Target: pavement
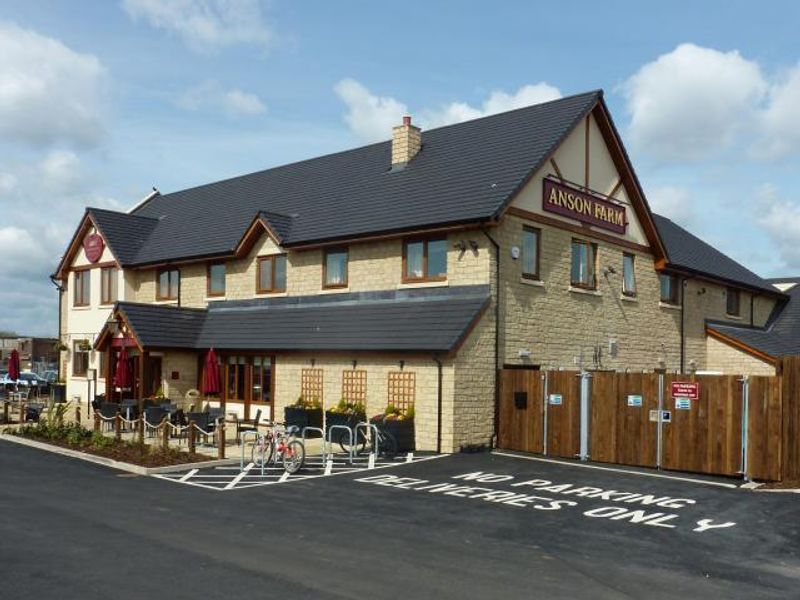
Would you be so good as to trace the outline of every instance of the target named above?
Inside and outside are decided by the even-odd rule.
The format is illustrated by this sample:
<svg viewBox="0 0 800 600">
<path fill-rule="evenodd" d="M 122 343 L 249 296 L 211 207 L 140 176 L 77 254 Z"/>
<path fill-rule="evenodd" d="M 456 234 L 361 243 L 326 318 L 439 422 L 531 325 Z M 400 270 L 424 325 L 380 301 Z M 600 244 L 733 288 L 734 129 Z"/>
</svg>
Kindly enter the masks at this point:
<svg viewBox="0 0 800 600">
<path fill-rule="evenodd" d="M 154 477 L 126 475 L 100 466 L 0 441 L 0 562 L 4 575 L 0 598 L 233 598 L 237 597 L 485 599 L 544 598 L 799 598 L 800 592 L 800 505 L 795 494 L 768 494 L 742 490 L 737 481 L 686 476 L 686 480 L 653 477 L 653 472 L 620 472 L 612 468 L 488 454 L 455 455 L 388 467 L 231 490 L 227 493 Z"/>
</svg>

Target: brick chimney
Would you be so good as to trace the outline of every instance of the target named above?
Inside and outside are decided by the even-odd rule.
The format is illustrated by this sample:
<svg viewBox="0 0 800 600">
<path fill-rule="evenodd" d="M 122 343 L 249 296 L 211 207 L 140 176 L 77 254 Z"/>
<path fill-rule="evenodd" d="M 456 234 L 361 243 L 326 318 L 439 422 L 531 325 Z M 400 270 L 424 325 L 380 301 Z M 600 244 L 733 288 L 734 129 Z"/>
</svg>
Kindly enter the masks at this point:
<svg viewBox="0 0 800 600">
<path fill-rule="evenodd" d="M 393 127 L 392 146 L 392 168 L 404 165 L 411 161 L 421 148 L 421 129 L 411 124 L 411 116 L 404 116 L 402 125 Z"/>
</svg>

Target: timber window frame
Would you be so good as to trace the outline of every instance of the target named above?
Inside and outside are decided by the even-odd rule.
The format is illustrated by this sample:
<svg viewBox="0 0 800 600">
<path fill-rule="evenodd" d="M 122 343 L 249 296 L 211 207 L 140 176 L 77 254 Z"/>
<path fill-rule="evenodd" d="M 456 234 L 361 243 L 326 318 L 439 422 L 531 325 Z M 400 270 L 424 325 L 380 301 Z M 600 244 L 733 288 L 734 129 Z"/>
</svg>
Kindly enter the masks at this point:
<svg viewBox="0 0 800 600">
<path fill-rule="evenodd" d="M 402 259 L 402 283 L 410 283 L 441 282 L 447 281 L 447 237 L 435 236 L 434 237 L 408 238 L 403 240 Z M 430 257 L 431 247 L 434 243 L 436 246 L 435 251 L 444 251 L 444 269 L 431 277 L 430 271 L 431 263 Z M 412 260 L 409 259 L 409 249 L 414 248 L 415 253 L 418 246 L 421 250 L 421 254 Z M 409 267 L 420 274 L 409 274 Z M 418 262 L 418 265 L 411 264 Z"/>
<path fill-rule="evenodd" d="M 521 269 L 523 278 L 537 281 L 541 280 L 540 273 L 541 241 L 541 229 L 525 225 L 523 228 L 522 236 Z"/>
<path fill-rule="evenodd" d="M 174 301 L 179 299 L 180 291 L 180 269 L 176 267 L 165 267 L 167 268 L 158 269 L 156 273 L 156 301 Z M 162 279 L 166 276 L 166 280 Z"/>
<path fill-rule="evenodd" d="M 737 318 L 741 317 L 741 294 L 740 289 L 729 287 L 726 290 L 726 315 L 730 317 L 735 317 Z"/>
<path fill-rule="evenodd" d="M 589 290 L 597 290 L 597 278 L 596 274 L 597 270 L 598 250 L 597 244 L 583 239 L 573 238 L 571 244 L 570 283 L 571 287 Z M 576 251 L 578 252 L 577 259 L 576 263 Z"/>
<path fill-rule="evenodd" d="M 279 293 L 286 292 L 287 266 L 287 254 L 275 254 L 273 255 L 261 256 L 257 258 L 256 279 L 256 294 Z M 264 276 L 265 273 L 269 273 L 269 278 L 268 285 L 265 285 Z"/>
<path fill-rule="evenodd" d="M 72 375 L 75 377 L 86 377 L 88 371 L 90 354 L 88 349 L 85 348 L 85 340 L 81 340 L 79 341 L 73 341 L 72 360 Z"/>
<path fill-rule="evenodd" d="M 326 248 L 323 257 L 323 262 L 322 285 L 323 289 L 340 289 L 349 287 L 349 247 Z M 332 275 L 335 276 L 336 269 L 332 269 L 329 265 L 329 260 L 333 261 L 344 255 L 344 262 L 341 275 L 342 279 L 338 281 L 330 281 L 329 279 Z"/>
<path fill-rule="evenodd" d="M 227 279 L 227 263 L 223 261 L 221 262 L 215 262 L 207 264 L 207 284 L 206 293 L 207 297 L 223 297 L 226 295 Z M 221 278 L 221 288 L 217 287 L 215 288 L 214 276 L 219 277 L 219 273 L 213 273 L 217 270 L 222 269 Z"/>
<path fill-rule="evenodd" d="M 74 271 L 73 280 L 73 307 L 86 307 L 90 306 L 91 300 L 91 269 L 87 268 L 83 269 L 78 269 Z"/>
<path fill-rule="evenodd" d="M 100 269 L 101 279 L 101 305 L 110 305 L 115 303 L 118 298 L 118 269 L 114 266 L 104 267 Z"/>
<path fill-rule="evenodd" d="M 636 297 L 637 293 L 635 270 L 636 258 L 633 253 L 623 252 L 622 271 L 622 294 L 628 297 Z"/>
</svg>

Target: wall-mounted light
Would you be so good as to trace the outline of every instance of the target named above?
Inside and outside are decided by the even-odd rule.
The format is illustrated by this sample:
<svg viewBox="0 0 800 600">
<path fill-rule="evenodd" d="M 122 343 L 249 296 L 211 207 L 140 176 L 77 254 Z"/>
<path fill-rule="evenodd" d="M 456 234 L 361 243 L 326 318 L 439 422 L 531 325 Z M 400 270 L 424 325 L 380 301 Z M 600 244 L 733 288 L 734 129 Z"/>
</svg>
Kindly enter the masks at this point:
<svg viewBox="0 0 800 600">
<path fill-rule="evenodd" d="M 477 252 L 478 248 L 479 248 L 478 243 L 477 241 L 473 240 L 469 240 L 469 244 L 471 249 L 473 252 Z"/>
<path fill-rule="evenodd" d="M 405 363 L 405 361 L 400 359 L 399 364 L 400 371 L 403 371 Z"/>
<path fill-rule="evenodd" d="M 467 245 L 466 241 L 462 240 L 460 240 L 456 242 L 455 241 L 454 248 L 457 249 L 462 253 L 466 251 Z"/>
<path fill-rule="evenodd" d="M 315 367 L 316 361 L 316 359 L 312 357 L 310 360 L 310 363 L 312 368 Z"/>
<path fill-rule="evenodd" d="M 358 362 L 357 360 L 353 360 L 352 363 L 352 369 L 355 370 L 357 366 Z"/>
<path fill-rule="evenodd" d="M 527 348 L 522 348 L 518 350 L 518 357 L 522 359 L 528 359 L 531 357 L 532 353 L 531 349 Z"/>
</svg>

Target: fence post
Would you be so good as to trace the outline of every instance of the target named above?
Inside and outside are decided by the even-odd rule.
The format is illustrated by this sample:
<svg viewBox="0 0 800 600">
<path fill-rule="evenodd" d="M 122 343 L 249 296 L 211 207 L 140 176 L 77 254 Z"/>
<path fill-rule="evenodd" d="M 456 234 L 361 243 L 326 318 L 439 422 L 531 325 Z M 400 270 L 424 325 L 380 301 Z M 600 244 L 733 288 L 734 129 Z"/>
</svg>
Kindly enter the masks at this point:
<svg viewBox="0 0 800 600">
<path fill-rule="evenodd" d="M 137 428 L 139 444 L 144 444 L 145 419 L 144 414 L 140 414 L 137 424 Z"/>
<path fill-rule="evenodd" d="M 193 420 L 190 420 L 188 424 L 188 445 L 189 453 L 194 454 L 196 450 L 195 435 L 195 424 Z"/>
<path fill-rule="evenodd" d="M 8 425 L 10 416 L 9 413 L 9 405 L 8 401 L 3 400 L 3 422 Z"/>
<path fill-rule="evenodd" d="M 549 371 L 544 371 L 543 380 L 544 380 L 543 387 L 543 453 L 546 457 L 548 453 L 548 405 L 549 401 L 548 394 L 548 375 Z"/>
<path fill-rule="evenodd" d="M 100 416 L 99 414 L 96 410 L 94 413 L 94 432 L 100 432 Z"/>
<path fill-rule="evenodd" d="M 588 460 L 589 456 L 590 418 L 590 399 L 591 373 L 587 371 L 582 371 L 580 377 L 580 459 L 584 461 Z"/>
<path fill-rule="evenodd" d="M 81 411 L 79 406 L 75 406 L 75 420 L 78 425 L 82 424 L 81 423 Z"/>
<path fill-rule="evenodd" d="M 741 471 L 744 479 L 748 481 L 748 445 L 749 405 L 749 377 L 745 375 L 741 378 L 742 386 L 742 420 L 741 445 L 742 449 L 741 464 Z"/>
<path fill-rule="evenodd" d="M 115 440 L 120 441 L 121 439 L 121 414 L 117 411 L 114 422 Z"/>
<path fill-rule="evenodd" d="M 218 459 L 225 459 L 225 444 L 226 440 L 225 431 L 225 424 L 224 420 L 221 420 L 217 429 Z"/>
<path fill-rule="evenodd" d="M 26 410 L 26 404 L 23 400 L 20 404 L 20 415 L 19 420 L 22 425 L 26 422 L 25 416 Z"/>
<path fill-rule="evenodd" d="M 657 426 L 657 448 L 656 465 L 657 469 L 661 469 L 662 464 L 663 442 L 663 416 L 665 375 L 664 370 L 658 370 L 658 403 Z"/>
<path fill-rule="evenodd" d="M 168 420 L 165 416 L 161 423 L 162 431 L 162 447 L 164 451 L 167 451 L 169 447 L 169 429 Z"/>
</svg>

